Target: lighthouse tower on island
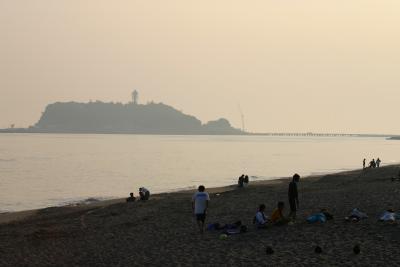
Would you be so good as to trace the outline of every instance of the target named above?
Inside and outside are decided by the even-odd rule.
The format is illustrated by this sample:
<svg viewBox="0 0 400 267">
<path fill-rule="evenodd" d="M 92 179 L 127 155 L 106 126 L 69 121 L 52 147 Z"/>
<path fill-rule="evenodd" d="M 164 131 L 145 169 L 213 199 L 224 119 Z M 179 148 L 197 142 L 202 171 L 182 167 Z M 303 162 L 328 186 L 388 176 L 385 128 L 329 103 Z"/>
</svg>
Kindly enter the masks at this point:
<svg viewBox="0 0 400 267">
<path fill-rule="evenodd" d="M 137 105 L 138 103 L 139 94 L 137 90 L 134 90 L 132 93 L 132 101 L 134 105 Z"/>
</svg>

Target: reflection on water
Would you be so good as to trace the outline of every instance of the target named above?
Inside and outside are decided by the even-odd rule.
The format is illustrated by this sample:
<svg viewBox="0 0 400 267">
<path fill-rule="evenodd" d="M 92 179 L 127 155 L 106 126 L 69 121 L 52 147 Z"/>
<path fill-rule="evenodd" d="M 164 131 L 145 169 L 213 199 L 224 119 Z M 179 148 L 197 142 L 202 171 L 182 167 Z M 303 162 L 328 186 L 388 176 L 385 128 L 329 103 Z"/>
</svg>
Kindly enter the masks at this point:
<svg viewBox="0 0 400 267">
<path fill-rule="evenodd" d="M 364 157 L 370 159 L 380 157 L 384 164 L 399 162 L 400 141 L 388 141 L 381 138 L 331 137 L 273 137 L 251 136 L 154 136 L 132 135 L 63 135 L 41 134 L 0 134 L 0 211 L 8 211 L 21 210 L 73 203 L 91 198 L 102 199 L 128 196 L 129 192 L 137 193 L 139 187 L 146 186 L 152 193 L 171 191 L 195 187 L 201 183 L 208 187 L 221 186 L 236 183 L 237 177 L 243 173 L 248 174 L 251 180 L 259 180 L 290 176 L 295 172 L 305 175 L 316 174 L 359 168 Z"/>
</svg>

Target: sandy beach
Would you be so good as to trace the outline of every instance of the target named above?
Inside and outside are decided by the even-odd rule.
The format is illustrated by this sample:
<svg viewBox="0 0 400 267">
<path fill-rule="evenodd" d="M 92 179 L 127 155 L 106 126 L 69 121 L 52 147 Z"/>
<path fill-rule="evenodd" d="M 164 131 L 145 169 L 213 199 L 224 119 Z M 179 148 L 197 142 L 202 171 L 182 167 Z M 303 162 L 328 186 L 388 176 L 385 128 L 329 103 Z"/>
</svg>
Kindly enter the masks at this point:
<svg viewBox="0 0 400 267">
<path fill-rule="evenodd" d="M 378 216 L 386 209 L 400 210 L 400 182 L 389 179 L 398 173 L 400 166 L 388 166 L 377 169 L 354 170 L 348 172 L 303 178 L 299 184 L 300 208 L 296 224 L 262 230 L 255 230 L 252 220 L 259 204 L 266 203 L 268 216 L 280 200 L 287 202 L 287 188 L 290 178 L 257 182 L 241 190 L 234 186 L 208 189 L 211 199 L 207 222 L 231 223 L 240 220 L 248 227 L 248 233 L 229 236 L 226 240 L 219 240 L 220 232 L 206 232 L 202 237 L 197 231 L 190 204 L 193 191 L 154 195 L 148 202 L 125 203 L 123 199 L 101 202 L 89 205 L 53 208 L 0 215 L 0 266 L 198 266 L 384 266 L 400 265 L 400 226 L 396 223 L 378 223 Z M 305 221 L 308 216 L 325 207 L 335 218 L 323 224 L 310 224 Z M 353 208 L 359 208 L 368 214 L 369 218 L 356 223 L 343 220 Z M 361 253 L 355 256 L 352 250 L 355 243 L 360 245 Z M 267 247 L 272 247 L 275 254 L 267 255 L 265 251 Z M 315 245 L 322 248 L 321 255 L 314 252 Z M 288 204 L 284 213 L 288 213 Z"/>
</svg>

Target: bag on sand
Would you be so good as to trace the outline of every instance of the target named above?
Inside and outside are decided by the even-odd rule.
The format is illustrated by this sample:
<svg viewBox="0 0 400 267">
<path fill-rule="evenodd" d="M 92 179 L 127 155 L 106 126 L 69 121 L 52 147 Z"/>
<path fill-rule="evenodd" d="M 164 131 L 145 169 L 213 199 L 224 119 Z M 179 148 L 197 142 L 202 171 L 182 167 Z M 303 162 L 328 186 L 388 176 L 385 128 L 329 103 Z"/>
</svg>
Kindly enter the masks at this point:
<svg viewBox="0 0 400 267">
<path fill-rule="evenodd" d="M 229 229 L 225 230 L 225 232 L 224 233 L 228 235 L 233 235 L 242 233 L 246 233 L 247 231 L 247 226 L 243 225 L 241 226 L 240 227 L 240 228 L 233 229 Z"/>
</svg>

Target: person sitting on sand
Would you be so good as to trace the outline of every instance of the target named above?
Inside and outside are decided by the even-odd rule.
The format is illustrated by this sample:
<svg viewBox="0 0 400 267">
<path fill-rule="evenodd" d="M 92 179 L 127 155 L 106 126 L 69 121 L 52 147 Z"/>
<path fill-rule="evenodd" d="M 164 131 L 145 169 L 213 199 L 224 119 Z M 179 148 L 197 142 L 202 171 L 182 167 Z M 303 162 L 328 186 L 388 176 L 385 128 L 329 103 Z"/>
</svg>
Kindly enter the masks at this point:
<svg viewBox="0 0 400 267">
<path fill-rule="evenodd" d="M 293 176 L 292 182 L 290 182 L 288 191 L 288 195 L 290 208 L 290 212 L 289 216 L 293 222 L 296 220 L 296 213 L 299 206 L 297 184 L 300 180 L 300 175 L 296 173 Z"/>
<path fill-rule="evenodd" d="M 370 162 L 369 168 L 375 168 L 376 166 L 375 158 L 374 160 L 373 158 Z"/>
<path fill-rule="evenodd" d="M 256 227 L 260 229 L 265 228 L 267 227 L 268 223 L 268 219 L 266 215 L 265 214 L 266 205 L 265 204 L 261 204 L 259 207 L 258 211 L 255 216 L 253 220 L 253 222 L 256 226 Z"/>
<path fill-rule="evenodd" d="M 271 216 L 271 222 L 275 225 L 279 225 L 277 226 L 283 225 L 288 223 L 289 221 L 288 219 L 284 217 L 283 213 L 284 207 L 284 202 L 280 202 L 282 201 L 278 202 L 277 207 L 273 212 Z"/>
<path fill-rule="evenodd" d="M 149 200 L 150 196 L 150 191 L 147 189 L 143 187 L 141 187 L 140 189 L 139 187 L 139 191 L 140 199 L 141 201 L 145 201 Z"/>
<path fill-rule="evenodd" d="M 131 196 L 127 198 L 126 201 L 127 202 L 135 202 L 136 198 L 134 197 L 134 193 L 131 192 L 130 195 Z"/>
<path fill-rule="evenodd" d="M 208 204 L 210 200 L 209 194 L 205 191 L 205 187 L 201 184 L 198 188 L 198 192 L 195 193 L 192 198 L 192 208 L 193 212 L 196 217 L 197 223 L 201 234 L 204 232 L 204 228 L 207 210 L 208 208 Z"/>
</svg>

